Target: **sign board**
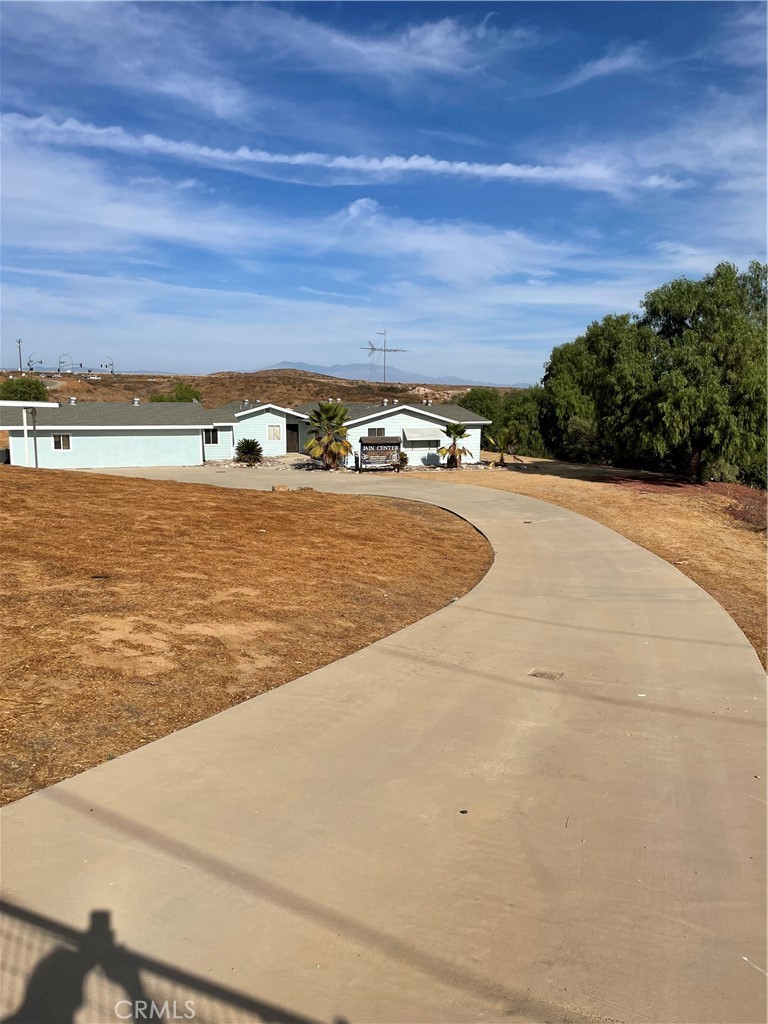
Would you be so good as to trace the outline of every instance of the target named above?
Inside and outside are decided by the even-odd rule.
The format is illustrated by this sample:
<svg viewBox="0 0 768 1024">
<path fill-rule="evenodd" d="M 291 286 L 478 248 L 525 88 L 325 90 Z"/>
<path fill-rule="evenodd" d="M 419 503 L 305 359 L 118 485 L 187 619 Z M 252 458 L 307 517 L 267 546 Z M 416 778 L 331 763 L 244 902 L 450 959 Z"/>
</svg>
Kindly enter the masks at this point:
<svg viewBox="0 0 768 1024">
<path fill-rule="evenodd" d="M 399 437 L 365 437 L 360 439 L 360 452 L 358 460 L 358 470 L 377 469 L 394 469 L 399 472 L 400 466 L 400 457 L 401 441 Z"/>
</svg>

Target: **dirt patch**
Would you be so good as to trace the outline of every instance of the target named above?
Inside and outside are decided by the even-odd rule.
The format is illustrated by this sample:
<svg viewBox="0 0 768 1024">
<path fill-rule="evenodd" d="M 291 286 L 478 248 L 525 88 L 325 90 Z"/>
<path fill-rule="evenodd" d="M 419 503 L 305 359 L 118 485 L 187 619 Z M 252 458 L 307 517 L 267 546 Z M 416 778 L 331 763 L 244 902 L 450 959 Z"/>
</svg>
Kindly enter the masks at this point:
<svg viewBox="0 0 768 1024">
<path fill-rule="evenodd" d="M 431 473 L 428 480 L 470 484 L 511 491 L 548 501 L 586 516 L 605 525 L 670 562 L 707 591 L 728 611 L 753 645 L 761 661 L 766 667 L 766 570 L 765 493 L 735 484 L 711 484 L 700 486 L 653 474 L 524 458 L 505 469 L 495 469 L 484 472 L 455 472 Z"/>
<path fill-rule="evenodd" d="M 2 725 L 2 802 L 7 802 L 202 719 L 342 657 L 438 609 L 472 588 L 492 564 L 491 547 L 469 524 L 433 506 L 381 498 L 301 492 L 269 493 L 9 467 L 3 469 L 2 559 L 4 580 Z"/>
</svg>

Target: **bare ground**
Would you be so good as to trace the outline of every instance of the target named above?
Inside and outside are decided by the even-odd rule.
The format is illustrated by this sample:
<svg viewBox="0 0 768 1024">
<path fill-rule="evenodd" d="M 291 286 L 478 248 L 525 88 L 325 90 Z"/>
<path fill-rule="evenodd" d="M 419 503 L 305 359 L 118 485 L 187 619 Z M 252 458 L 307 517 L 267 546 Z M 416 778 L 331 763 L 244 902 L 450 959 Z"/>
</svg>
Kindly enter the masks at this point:
<svg viewBox="0 0 768 1024">
<path fill-rule="evenodd" d="M 766 537 L 765 524 L 766 494 L 740 485 L 724 484 L 693 485 L 656 474 L 524 458 L 506 468 L 489 471 L 449 471 L 429 473 L 429 479 L 477 485 L 514 492 L 541 499 L 572 510 L 605 525 L 671 563 L 713 596 L 730 614 L 753 645 L 764 667 L 768 664 L 766 653 Z"/>
<path fill-rule="evenodd" d="M 2 711 L 2 802 L 13 800 L 197 721 L 355 651 L 440 608 L 472 588 L 489 568 L 493 556 L 487 541 L 470 526 L 441 509 L 388 499 L 303 492 L 268 493 L 50 471 L 3 467 L 2 554 L 5 595 L 1 650 L 4 670 L 0 704 Z"/>
</svg>

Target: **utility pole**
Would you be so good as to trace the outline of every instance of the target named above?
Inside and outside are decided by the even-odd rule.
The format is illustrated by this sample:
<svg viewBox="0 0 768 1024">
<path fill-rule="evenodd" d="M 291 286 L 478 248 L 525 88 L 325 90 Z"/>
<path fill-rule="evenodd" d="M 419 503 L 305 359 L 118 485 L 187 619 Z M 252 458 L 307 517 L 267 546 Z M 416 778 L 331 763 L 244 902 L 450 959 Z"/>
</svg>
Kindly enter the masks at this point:
<svg viewBox="0 0 768 1024">
<path fill-rule="evenodd" d="M 18 347 L 19 372 L 23 372 L 22 355 L 22 339 L 18 338 L 15 342 Z"/>
<path fill-rule="evenodd" d="M 374 346 L 373 342 L 369 342 L 367 347 L 362 349 L 368 351 L 369 357 L 372 357 L 375 352 L 383 352 L 383 383 L 386 384 L 386 356 L 387 352 L 407 352 L 408 350 L 397 348 L 388 348 L 386 340 L 386 329 L 376 334 L 384 337 L 383 347 Z"/>
</svg>

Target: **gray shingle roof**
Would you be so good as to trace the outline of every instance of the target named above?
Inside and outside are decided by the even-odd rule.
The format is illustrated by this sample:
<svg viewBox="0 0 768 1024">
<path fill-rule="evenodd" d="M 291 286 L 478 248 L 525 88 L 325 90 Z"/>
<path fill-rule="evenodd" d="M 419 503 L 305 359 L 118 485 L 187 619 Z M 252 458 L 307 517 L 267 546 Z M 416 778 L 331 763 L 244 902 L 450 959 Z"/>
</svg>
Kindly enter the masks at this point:
<svg viewBox="0 0 768 1024">
<path fill-rule="evenodd" d="M 38 427 L 57 426 L 115 426 L 205 426 L 211 424 L 215 413 L 222 410 L 210 410 L 197 403 L 142 403 L 136 406 L 129 402 L 79 402 L 71 406 L 66 400 L 58 409 L 37 409 L 37 423 Z M 22 426 L 22 408 L 0 407 L 0 428 L 10 429 Z M 230 415 L 227 419 L 235 419 Z"/>
<path fill-rule="evenodd" d="M 428 414 L 432 414 L 450 422 L 480 423 L 485 424 L 491 422 L 479 415 L 458 405 L 449 403 L 435 404 L 429 406 L 413 403 L 411 407 Z M 410 403 L 402 402 L 395 406 L 391 404 L 384 406 L 379 403 L 359 402 L 343 403 L 349 411 L 349 420 L 354 421 L 364 417 L 379 414 L 385 414 L 394 410 L 401 410 Z M 296 411 L 307 414 L 317 407 L 317 401 L 309 403 L 305 403 L 295 406 Z"/>
<path fill-rule="evenodd" d="M 129 402 L 79 402 L 71 406 L 66 399 L 58 409 L 37 409 L 37 426 L 42 427 L 86 427 L 209 426 L 215 423 L 237 422 L 234 414 L 243 411 L 241 401 L 235 401 L 213 409 L 207 409 L 199 403 L 143 402 L 136 406 Z M 457 405 L 445 403 L 430 406 L 414 405 L 415 409 L 450 422 L 489 423 L 479 415 Z M 403 409 L 406 404 L 383 406 L 379 403 L 360 402 L 347 404 L 350 421 Z M 22 426 L 22 410 L 18 408 L 0 407 L 0 429 L 14 429 Z M 307 415 L 318 405 L 316 401 L 295 406 L 295 411 Z M 253 403 L 253 409 L 270 403 Z"/>
</svg>

